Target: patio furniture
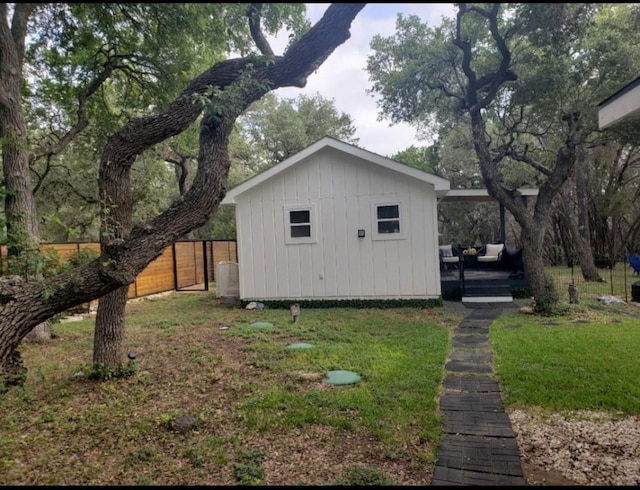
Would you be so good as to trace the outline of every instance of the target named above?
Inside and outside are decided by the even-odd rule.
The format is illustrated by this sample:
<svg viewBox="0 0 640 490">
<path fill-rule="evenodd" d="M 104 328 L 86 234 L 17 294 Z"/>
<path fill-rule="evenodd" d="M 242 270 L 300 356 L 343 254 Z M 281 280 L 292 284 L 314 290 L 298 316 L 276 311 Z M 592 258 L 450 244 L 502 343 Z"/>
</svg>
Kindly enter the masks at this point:
<svg viewBox="0 0 640 490">
<path fill-rule="evenodd" d="M 477 257 L 478 262 L 481 263 L 495 262 L 497 268 L 497 264 L 500 262 L 505 246 L 502 242 L 499 244 L 487 244 L 485 247 L 485 253 Z"/>
<path fill-rule="evenodd" d="M 455 268 L 457 263 L 459 263 L 460 257 L 456 254 L 454 252 L 451 244 L 443 246 L 439 246 L 439 252 L 441 264 L 447 269 L 450 263 Z"/>
</svg>

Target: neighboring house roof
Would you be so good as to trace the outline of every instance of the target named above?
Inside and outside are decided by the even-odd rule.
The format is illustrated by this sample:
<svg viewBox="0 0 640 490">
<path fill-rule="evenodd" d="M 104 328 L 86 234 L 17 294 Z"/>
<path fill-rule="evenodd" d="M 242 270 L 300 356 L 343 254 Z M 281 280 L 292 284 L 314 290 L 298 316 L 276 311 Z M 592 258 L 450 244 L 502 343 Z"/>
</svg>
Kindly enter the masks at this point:
<svg viewBox="0 0 640 490">
<path fill-rule="evenodd" d="M 599 129 L 603 129 L 625 119 L 640 117 L 640 77 L 634 80 L 623 87 L 615 93 L 597 105 L 598 111 Z"/>
<path fill-rule="evenodd" d="M 302 161 L 311 155 L 324 148 L 329 147 L 361 159 L 384 168 L 434 185 L 436 196 L 446 195 L 450 188 L 450 184 L 448 180 L 368 151 L 330 137 L 324 137 L 311 145 L 278 164 L 240 184 L 227 192 L 221 204 L 235 204 L 238 196 Z"/>
</svg>

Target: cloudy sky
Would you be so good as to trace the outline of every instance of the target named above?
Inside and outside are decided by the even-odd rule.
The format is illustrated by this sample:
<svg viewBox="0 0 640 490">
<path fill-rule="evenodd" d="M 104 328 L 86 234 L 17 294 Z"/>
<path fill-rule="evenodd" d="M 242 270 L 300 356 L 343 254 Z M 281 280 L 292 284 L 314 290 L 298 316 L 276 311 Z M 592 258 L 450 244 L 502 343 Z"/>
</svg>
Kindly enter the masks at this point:
<svg viewBox="0 0 640 490">
<path fill-rule="evenodd" d="M 389 120 L 378 121 L 378 111 L 375 98 L 365 92 L 371 85 L 365 70 L 366 59 L 371 53 L 369 45 L 374 34 L 389 36 L 395 34 L 395 22 L 398 13 L 417 15 L 431 27 L 439 24 L 442 16 L 452 17 L 456 14 L 453 4 L 437 3 L 369 3 L 357 15 L 352 25 L 351 38 L 337 48 L 321 66 L 318 71 L 310 76 L 305 89 L 293 88 L 280 89 L 274 92 L 280 98 L 295 98 L 302 94 L 313 95 L 318 93 L 325 98 L 333 100 L 337 110 L 350 115 L 357 129 L 356 136 L 361 147 L 384 156 L 390 156 L 412 145 L 421 145 L 426 144 L 416 139 L 416 132 L 410 125 L 392 125 Z M 307 16 L 313 24 L 322 17 L 329 4 L 307 4 Z M 271 42 L 275 53 L 281 53 L 287 40 L 286 33 Z"/>
</svg>

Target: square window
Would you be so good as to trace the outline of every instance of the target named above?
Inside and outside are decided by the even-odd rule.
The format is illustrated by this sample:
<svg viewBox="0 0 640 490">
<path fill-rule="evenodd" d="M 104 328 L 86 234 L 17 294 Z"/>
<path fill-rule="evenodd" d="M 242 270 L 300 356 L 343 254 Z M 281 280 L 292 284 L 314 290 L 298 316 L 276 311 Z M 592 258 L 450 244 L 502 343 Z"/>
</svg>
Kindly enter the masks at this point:
<svg viewBox="0 0 640 490">
<path fill-rule="evenodd" d="M 400 203 L 374 203 L 373 207 L 374 225 L 374 236 L 371 238 L 375 240 L 392 239 L 400 239 L 404 238 L 402 231 L 400 208 Z"/>
<path fill-rule="evenodd" d="M 315 232 L 315 225 L 314 223 L 315 217 L 313 204 L 305 205 L 292 205 L 284 207 L 285 229 L 285 243 L 289 244 L 316 243 Z"/>
</svg>

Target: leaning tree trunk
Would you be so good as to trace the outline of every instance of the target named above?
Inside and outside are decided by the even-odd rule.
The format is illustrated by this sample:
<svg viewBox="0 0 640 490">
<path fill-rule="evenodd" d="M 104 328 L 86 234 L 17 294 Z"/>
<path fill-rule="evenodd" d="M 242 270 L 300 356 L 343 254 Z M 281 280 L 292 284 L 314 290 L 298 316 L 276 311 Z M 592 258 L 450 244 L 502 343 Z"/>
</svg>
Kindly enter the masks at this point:
<svg viewBox="0 0 640 490">
<path fill-rule="evenodd" d="M 560 213 L 560 219 L 563 226 L 570 236 L 572 240 L 572 252 L 575 256 L 581 268 L 583 278 L 587 281 L 598 282 L 605 282 L 600 276 L 594 262 L 589 238 L 580 233 L 580 228 L 584 225 L 578 226 L 578 218 L 573 211 L 574 207 L 570 201 L 568 192 L 561 192 L 562 202 L 564 212 Z M 577 208 L 581 208 L 579 198 Z"/>
<path fill-rule="evenodd" d="M 584 152 L 580 152 L 583 157 L 576 159 L 574 173 L 575 177 L 575 181 L 577 212 L 577 223 L 574 219 L 569 219 L 572 230 L 572 234 L 579 239 L 576 249 L 576 253 L 578 257 L 584 280 L 596 282 L 604 282 L 595 265 L 593 257 L 588 215 L 589 210 L 586 178 L 586 167 L 584 159 Z"/>
</svg>

